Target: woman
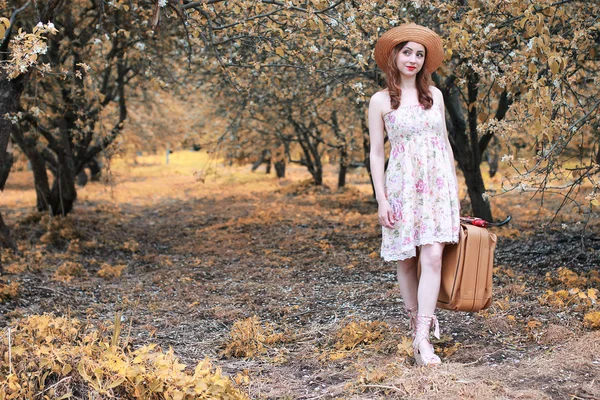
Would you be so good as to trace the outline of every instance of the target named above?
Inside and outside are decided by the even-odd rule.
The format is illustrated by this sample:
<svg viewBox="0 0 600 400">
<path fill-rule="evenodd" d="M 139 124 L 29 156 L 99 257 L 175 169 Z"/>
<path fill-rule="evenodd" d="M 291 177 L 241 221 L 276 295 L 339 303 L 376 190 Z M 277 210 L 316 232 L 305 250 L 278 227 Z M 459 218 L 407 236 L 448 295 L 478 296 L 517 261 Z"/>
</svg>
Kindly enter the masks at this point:
<svg viewBox="0 0 600 400">
<path fill-rule="evenodd" d="M 375 48 L 376 63 L 387 75 L 387 88 L 371 96 L 368 115 L 371 144 L 371 170 L 378 203 L 378 216 L 382 229 L 382 243 L 381 254 L 385 261 L 397 261 L 397 276 L 402 297 L 409 315 L 413 338 L 413 348 L 417 364 L 431 365 L 441 363 L 429 340 L 430 328 L 435 326 L 435 336 L 439 338 L 439 326 L 434 314 L 440 286 L 442 253 L 445 243 L 458 243 L 459 225 L 459 203 L 457 182 L 453 156 L 447 135 L 442 94 L 431 82 L 431 75 L 442 63 L 444 55 L 441 38 L 430 29 L 414 24 L 405 24 L 387 31 L 378 41 Z M 384 136 L 387 132 L 391 147 L 388 167 L 385 172 Z M 417 277 L 417 255 L 420 259 L 421 275 Z"/>
</svg>

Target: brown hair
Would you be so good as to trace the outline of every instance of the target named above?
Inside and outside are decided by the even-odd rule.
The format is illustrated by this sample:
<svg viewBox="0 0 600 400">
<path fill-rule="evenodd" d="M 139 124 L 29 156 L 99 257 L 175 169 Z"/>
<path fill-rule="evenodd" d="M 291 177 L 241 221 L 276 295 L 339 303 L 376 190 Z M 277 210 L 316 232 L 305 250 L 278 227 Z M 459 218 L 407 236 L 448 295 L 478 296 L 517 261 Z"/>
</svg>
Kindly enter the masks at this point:
<svg viewBox="0 0 600 400">
<path fill-rule="evenodd" d="M 408 42 L 401 42 L 393 49 L 388 59 L 387 88 L 388 88 L 392 109 L 396 109 L 400 106 L 401 100 L 401 89 L 400 85 L 401 81 L 401 75 L 396 63 L 397 56 Z M 433 99 L 429 90 L 429 86 L 432 85 L 431 75 L 425 70 L 424 65 L 417 74 L 416 79 L 416 85 L 419 103 L 426 109 L 430 109 L 433 104 Z"/>
</svg>

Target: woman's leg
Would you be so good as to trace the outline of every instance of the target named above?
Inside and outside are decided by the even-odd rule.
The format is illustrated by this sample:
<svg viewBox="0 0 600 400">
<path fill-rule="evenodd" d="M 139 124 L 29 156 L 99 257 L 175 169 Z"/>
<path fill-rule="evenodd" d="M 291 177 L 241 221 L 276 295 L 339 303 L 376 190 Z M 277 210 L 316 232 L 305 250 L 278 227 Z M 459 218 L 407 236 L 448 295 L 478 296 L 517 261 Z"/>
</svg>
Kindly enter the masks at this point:
<svg viewBox="0 0 600 400">
<path fill-rule="evenodd" d="M 422 246 L 420 253 L 421 273 L 418 288 L 418 316 L 427 316 L 430 318 L 418 318 L 417 324 L 426 324 L 426 326 L 421 326 L 422 333 L 418 333 L 417 342 L 419 352 L 423 360 L 429 360 L 425 363 L 435 363 L 440 361 L 434 353 L 429 343 L 429 332 L 430 324 L 434 322 L 432 318 L 435 312 L 436 304 L 440 289 L 441 275 L 441 263 L 444 244 L 440 243 L 434 243 L 434 244 Z M 422 340 L 424 336 L 427 340 Z M 419 331 L 419 325 L 416 330 Z"/>
<path fill-rule="evenodd" d="M 418 280 L 417 275 L 417 258 L 415 257 L 403 260 L 397 262 L 397 278 L 400 290 L 406 309 L 412 309 L 417 307 Z"/>
<path fill-rule="evenodd" d="M 418 306 L 419 314 L 428 315 L 433 315 L 435 310 L 440 288 L 441 276 L 441 267 L 442 255 L 444 247 L 444 243 L 434 243 L 434 244 L 422 246 L 420 252 L 421 272 L 418 289 Z"/>
<path fill-rule="evenodd" d="M 405 260 L 398 261 L 397 268 L 397 278 L 401 294 L 403 298 L 405 309 L 409 318 L 409 327 L 411 331 L 411 336 L 414 337 L 416 326 L 416 321 L 418 312 L 417 295 L 418 290 L 417 267 L 417 258 L 413 257 Z"/>
</svg>

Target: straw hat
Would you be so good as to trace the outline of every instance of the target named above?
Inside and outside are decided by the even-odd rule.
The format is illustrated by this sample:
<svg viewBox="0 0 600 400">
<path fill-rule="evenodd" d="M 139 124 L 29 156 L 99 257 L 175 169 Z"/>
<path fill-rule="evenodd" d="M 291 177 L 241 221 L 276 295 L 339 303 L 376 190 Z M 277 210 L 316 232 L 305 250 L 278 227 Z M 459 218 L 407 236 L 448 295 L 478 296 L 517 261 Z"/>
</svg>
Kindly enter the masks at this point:
<svg viewBox="0 0 600 400">
<path fill-rule="evenodd" d="M 424 67 L 429 73 L 433 73 L 442 63 L 444 56 L 442 41 L 438 34 L 428 28 L 412 23 L 397 26 L 391 29 L 386 32 L 380 37 L 375 46 L 374 55 L 377 65 L 385 72 L 387 72 L 388 66 L 388 59 L 394 47 L 400 43 L 410 41 L 422 44 L 426 49 L 426 55 Z"/>
</svg>

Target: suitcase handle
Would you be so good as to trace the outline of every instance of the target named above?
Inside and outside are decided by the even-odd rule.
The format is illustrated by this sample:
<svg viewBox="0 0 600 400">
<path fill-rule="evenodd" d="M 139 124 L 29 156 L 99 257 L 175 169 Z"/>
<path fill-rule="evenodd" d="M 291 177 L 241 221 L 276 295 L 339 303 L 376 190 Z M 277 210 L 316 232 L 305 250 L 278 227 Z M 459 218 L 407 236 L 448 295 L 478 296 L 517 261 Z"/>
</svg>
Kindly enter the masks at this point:
<svg viewBox="0 0 600 400">
<path fill-rule="evenodd" d="M 482 227 L 491 227 L 489 226 L 496 227 L 506 225 L 512 218 L 509 214 L 503 221 L 491 222 L 485 220 L 480 218 L 474 217 L 460 217 L 461 222 L 470 224 L 475 226 Z"/>
</svg>

